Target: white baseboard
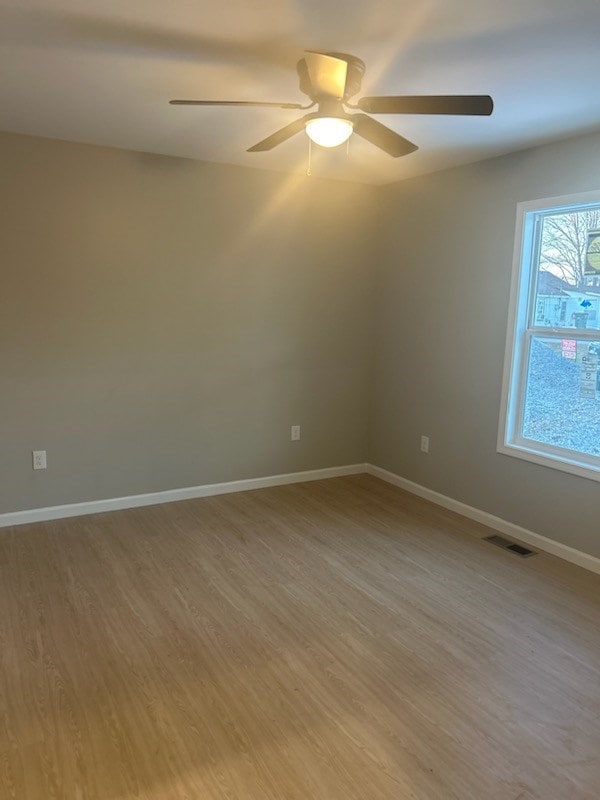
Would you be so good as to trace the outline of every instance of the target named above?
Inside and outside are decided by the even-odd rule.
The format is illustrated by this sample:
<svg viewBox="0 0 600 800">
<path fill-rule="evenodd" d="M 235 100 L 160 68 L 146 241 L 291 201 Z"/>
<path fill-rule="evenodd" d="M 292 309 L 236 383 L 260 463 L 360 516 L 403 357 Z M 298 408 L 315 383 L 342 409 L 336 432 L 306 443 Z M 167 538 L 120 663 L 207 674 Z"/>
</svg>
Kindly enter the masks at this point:
<svg viewBox="0 0 600 800">
<path fill-rule="evenodd" d="M 596 573 L 600 573 L 600 558 L 583 552 L 536 533 L 496 516 L 461 502 L 409 480 L 387 470 L 370 464 L 365 464 L 367 473 L 436 504 L 505 534 L 535 548 L 551 554 Z"/>
<path fill-rule="evenodd" d="M 40 508 L 0 514 L 0 528 L 65 518 L 211 496 L 343 476 L 367 473 L 436 504 L 476 521 L 525 543 L 596 573 L 600 573 L 600 558 L 596 557 L 560 543 L 416 483 L 375 465 L 359 463 L 355 464 L 256 478 L 182 488 L 151 493 Z"/>
<path fill-rule="evenodd" d="M 361 463 L 278 475 L 182 488 L 151 493 L 47 507 L 0 514 L 0 528 L 5 527 L 124 509 L 132 508 L 250 490 L 357 474 L 366 472 L 366 465 Z"/>
</svg>

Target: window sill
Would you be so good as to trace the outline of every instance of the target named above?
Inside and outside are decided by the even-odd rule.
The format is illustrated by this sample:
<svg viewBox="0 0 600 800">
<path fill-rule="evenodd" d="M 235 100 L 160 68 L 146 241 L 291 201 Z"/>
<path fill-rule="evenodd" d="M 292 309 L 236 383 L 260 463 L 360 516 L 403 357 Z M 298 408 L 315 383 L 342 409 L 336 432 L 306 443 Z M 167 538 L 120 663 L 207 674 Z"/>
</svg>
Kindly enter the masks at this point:
<svg viewBox="0 0 600 800">
<path fill-rule="evenodd" d="M 591 480 L 600 481 L 600 462 L 596 465 L 557 453 L 555 454 L 535 447 L 535 443 L 531 445 L 511 443 L 500 443 L 497 448 L 498 453 L 522 459 L 536 464 L 572 474 Z"/>
</svg>

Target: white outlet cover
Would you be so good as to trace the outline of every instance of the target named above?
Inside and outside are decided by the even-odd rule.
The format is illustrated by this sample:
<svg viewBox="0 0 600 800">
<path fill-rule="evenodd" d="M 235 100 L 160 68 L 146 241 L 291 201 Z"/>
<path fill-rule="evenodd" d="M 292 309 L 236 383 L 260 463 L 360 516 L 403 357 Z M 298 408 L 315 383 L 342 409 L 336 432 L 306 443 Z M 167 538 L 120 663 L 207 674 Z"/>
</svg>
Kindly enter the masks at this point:
<svg viewBox="0 0 600 800">
<path fill-rule="evenodd" d="M 42 451 L 32 451 L 33 470 L 42 470 L 47 468 L 47 458 L 46 451 L 44 450 Z"/>
</svg>

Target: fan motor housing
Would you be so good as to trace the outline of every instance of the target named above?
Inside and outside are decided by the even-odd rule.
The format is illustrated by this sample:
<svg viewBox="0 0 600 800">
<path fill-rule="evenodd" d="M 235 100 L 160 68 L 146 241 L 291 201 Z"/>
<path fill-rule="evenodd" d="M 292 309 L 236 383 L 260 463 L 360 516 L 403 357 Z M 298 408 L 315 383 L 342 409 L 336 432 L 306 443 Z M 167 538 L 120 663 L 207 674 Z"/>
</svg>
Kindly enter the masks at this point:
<svg viewBox="0 0 600 800">
<path fill-rule="evenodd" d="M 346 61 L 348 65 L 347 75 L 344 95 L 343 99 L 344 101 L 354 96 L 360 91 L 362 84 L 362 79 L 365 69 L 365 65 L 363 61 L 357 57 L 349 54 L 334 52 L 327 52 L 326 55 Z M 319 98 L 314 95 L 305 59 L 304 58 L 297 62 L 297 70 L 299 77 L 299 86 L 300 90 L 314 101 L 318 102 Z"/>
</svg>

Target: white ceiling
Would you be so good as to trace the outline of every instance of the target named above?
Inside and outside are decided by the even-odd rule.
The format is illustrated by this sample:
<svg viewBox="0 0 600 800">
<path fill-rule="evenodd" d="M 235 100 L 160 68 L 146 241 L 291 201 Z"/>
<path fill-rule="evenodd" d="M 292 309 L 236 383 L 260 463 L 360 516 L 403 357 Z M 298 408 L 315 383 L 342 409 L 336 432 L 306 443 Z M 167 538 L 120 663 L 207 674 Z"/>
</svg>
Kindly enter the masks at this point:
<svg viewBox="0 0 600 800">
<path fill-rule="evenodd" d="M 244 150 L 304 112 L 290 110 L 169 107 L 170 98 L 237 99 L 303 102 L 294 66 L 305 49 L 353 52 L 368 64 L 362 94 L 492 94 L 496 110 L 491 118 L 381 116 L 377 118 L 420 146 L 419 152 L 394 160 L 358 138 L 352 136 L 349 161 L 344 148 L 320 152 L 313 164 L 314 174 L 373 183 L 384 183 L 518 149 L 542 142 L 600 129 L 600 0 L 319 0 L 48 0 L 0 0 L 0 130 L 4 130 L 283 171 L 305 171 L 308 139 L 303 133 L 270 152 L 248 154 Z"/>
</svg>

